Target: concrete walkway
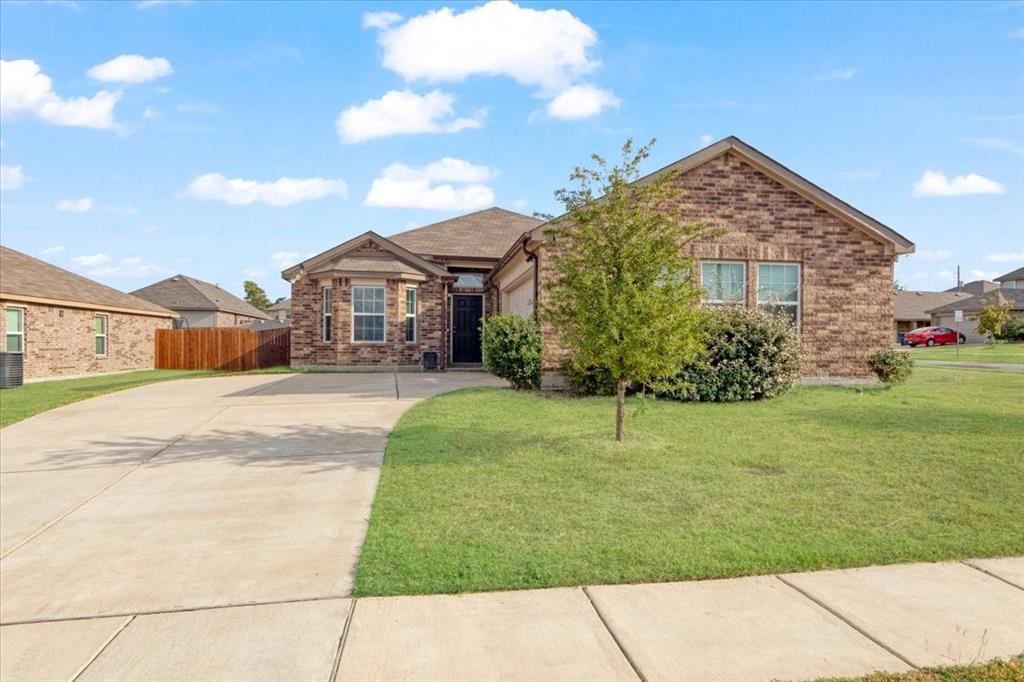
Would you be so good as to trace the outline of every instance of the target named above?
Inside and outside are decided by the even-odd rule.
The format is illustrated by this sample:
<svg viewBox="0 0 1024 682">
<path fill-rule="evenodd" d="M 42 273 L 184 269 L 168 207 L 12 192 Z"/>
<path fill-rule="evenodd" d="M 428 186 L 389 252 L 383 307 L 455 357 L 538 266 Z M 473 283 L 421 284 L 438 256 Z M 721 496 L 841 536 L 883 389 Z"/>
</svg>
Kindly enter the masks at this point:
<svg viewBox="0 0 1024 682">
<path fill-rule="evenodd" d="M 929 360 L 915 359 L 915 364 L 925 367 L 939 367 L 994 370 L 999 371 L 1006 371 L 1018 373 L 1024 373 L 1024 364 L 1004 363 L 993 363 L 970 361 L 942 360 Z"/>
</svg>

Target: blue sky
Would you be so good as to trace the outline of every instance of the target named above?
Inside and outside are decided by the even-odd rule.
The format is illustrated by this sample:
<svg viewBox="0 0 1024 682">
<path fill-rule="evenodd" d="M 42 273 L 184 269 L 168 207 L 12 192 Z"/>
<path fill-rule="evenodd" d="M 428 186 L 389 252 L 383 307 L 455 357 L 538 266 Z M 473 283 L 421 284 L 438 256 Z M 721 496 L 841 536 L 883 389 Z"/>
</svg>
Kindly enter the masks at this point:
<svg viewBox="0 0 1024 682">
<path fill-rule="evenodd" d="M 257 279 L 273 298 L 289 293 L 278 272 L 292 262 L 370 228 L 385 235 L 493 204 L 526 212 L 557 210 L 552 194 L 593 151 L 613 156 L 626 137 L 659 139 L 648 168 L 664 165 L 732 133 L 915 241 L 920 254 L 899 260 L 896 278 L 912 289 L 951 287 L 958 263 L 966 280 L 1005 273 L 1024 262 L 1024 4 L 1016 2 L 854 4 L 540 3 L 383 3 L 379 4 L 150 2 L 116 4 L 7 2 L 0 4 L 2 185 L 0 223 L 2 243 L 128 291 L 181 271 L 240 292 L 243 279 Z"/>
</svg>

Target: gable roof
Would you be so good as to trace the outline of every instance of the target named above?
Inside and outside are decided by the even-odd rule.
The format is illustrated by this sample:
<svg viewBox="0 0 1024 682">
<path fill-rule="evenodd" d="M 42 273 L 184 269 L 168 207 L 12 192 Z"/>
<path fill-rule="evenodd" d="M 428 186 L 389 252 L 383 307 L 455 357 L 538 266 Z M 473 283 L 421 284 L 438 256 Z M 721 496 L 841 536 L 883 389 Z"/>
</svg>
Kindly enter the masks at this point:
<svg viewBox="0 0 1024 682">
<path fill-rule="evenodd" d="M 891 244 L 897 254 L 913 253 L 915 248 L 912 242 L 894 230 L 843 201 L 734 136 L 729 136 L 637 180 L 640 184 L 668 172 L 684 173 L 726 153 L 734 153 L 744 161 L 835 216 L 875 237 L 882 242 Z M 546 223 L 532 230 L 531 238 L 540 238 Z"/>
<path fill-rule="evenodd" d="M 151 302 L 120 291 L 4 246 L 0 246 L 0 298 L 15 299 L 73 307 L 92 307 L 113 311 L 164 317 L 176 317 L 175 313 Z"/>
<path fill-rule="evenodd" d="M 998 277 L 994 278 L 994 281 L 999 282 L 1011 281 L 1024 279 L 1024 267 L 1022 267 Z"/>
<path fill-rule="evenodd" d="M 990 306 L 1011 303 L 1011 310 L 1024 310 L 1024 289 L 1010 289 L 1002 288 L 976 295 L 967 299 L 945 304 L 927 311 L 933 314 L 941 314 L 950 313 L 956 310 L 962 310 L 966 312 L 978 312 Z"/>
<path fill-rule="evenodd" d="M 417 254 L 442 257 L 500 259 L 523 233 L 541 225 L 544 221 L 498 207 L 492 207 L 403 232 L 387 237 L 393 242 Z"/>
<path fill-rule="evenodd" d="M 422 273 L 443 277 L 453 277 L 446 269 L 421 257 L 386 238 L 379 235 L 372 231 L 368 231 L 288 268 L 281 273 L 282 278 L 289 281 L 304 273 L 314 274 L 343 269 L 330 267 L 332 262 L 368 242 L 393 255 L 397 261 L 412 267 Z M 389 259 L 380 259 L 383 267 L 391 267 L 382 261 Z M 365 271 L 375 273 L 380 271 Z"/>
<path fill-rule="evenodd" d="M 268 311 L 291 310 L 292 306 L 292 301 L 291 297 L 286 297 L 272 304 L 268 307 Z"/>
<path fill-rule="evenodd" d="M 261 319 L 269 319 L 269 315 L 214 284 L 179 274 L 134 291 L 134 295 L 173 310 L 212 310 L 244 315 Z"/>
<path fill-rule="evenodd" d="M 932 292 L 918 291 L 897 291 L 894 296 L 894 319 L 900 321 L 909 321 L 928 320 L 930 315 L 928 311 L 939 306 L 958 301 L 965 301 L 973 296 L 968 293 L 959 293 L 955 291 Z"/>
</svg>

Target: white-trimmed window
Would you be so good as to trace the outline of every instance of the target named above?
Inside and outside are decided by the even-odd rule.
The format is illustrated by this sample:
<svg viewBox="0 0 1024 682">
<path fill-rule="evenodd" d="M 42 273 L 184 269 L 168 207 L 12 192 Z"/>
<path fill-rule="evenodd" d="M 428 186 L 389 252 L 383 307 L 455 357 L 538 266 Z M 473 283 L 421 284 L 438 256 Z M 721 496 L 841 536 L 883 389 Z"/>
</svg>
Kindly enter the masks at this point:
<svg viewBox="0 0 1024 682">
<path fill-rule="evenodd" d="M 353 342 L 385 342 L 385 286 L 353 286 L 352 290 L 353 316 Z"/>
<path fill-rule="evenodd" d="M 107 335 L 108 321 L 108 316 L 104 314 L 94 314 L 94 321 L 95 355 L 98 357 L 106 357 L 108 350 L 108 339 Z"/>
<path fill-rule="evenodd" d="M 701 287 L 705 290 L 707 295 L 705 302 L 712 303 L 720 303 L 741 304 L 745 302 L 746 290 L 746 265 L 742 262 L 718 261 L 701 262 Z"/>
<path fill-rule="evenodd" d="M 405 341 L 409 343 L 415 343 L 417 336 L 417 321 L 418 299 L 418 291 L 416 287 L 406 287 L 405 330 Z"/>
<path fill-rule="evenodd" d="M 332 287 L 323 287 L 322 304 L 322 327 L 323 339 L 326 343 L 332 340 Z"/>
<path fill-rule="evenodd" d="M 774 314 L 782 315 L 790 319 L 796 328 L 800 328 L 800 265 L 791 263 L 759 263 L 758 268 L 758 284 L 757 299 L 758 305 L 765 308 Z"/>
<path fill-rule="evenodd" d="M 25 345 L 24 342 L 24 331 L 25 309 L 21 308 L 8 307 L 4 309 L 5 321 L 5 329 L 6 333 L 4 351 L 11 353 L 23 353 Z"/>
</svg>

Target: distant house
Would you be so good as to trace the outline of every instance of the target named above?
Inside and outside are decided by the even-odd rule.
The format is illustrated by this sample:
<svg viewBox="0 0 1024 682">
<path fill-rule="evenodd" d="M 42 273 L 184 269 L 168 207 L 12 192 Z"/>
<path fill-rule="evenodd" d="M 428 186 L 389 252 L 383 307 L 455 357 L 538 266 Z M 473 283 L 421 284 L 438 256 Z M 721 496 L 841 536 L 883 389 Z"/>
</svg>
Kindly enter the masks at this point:
<svg viewBox="0 0 1024 682">
<path fill-rule="evenodd" d="M 894 317 L 896 334 L 905 333 L 917 328 L 930 326 L 932 322 L 929 310 L 956 301 L 963 301 L 972 298 L 971 294 L 958 292 L 954 290 L 941 292 L 911 291 L 896 291 L 894 298 Z"/>
<path fill-rule="evenodd" d="M 135 291 L 131 293 L 155 304 L 174 311 L 180 316 L 180 326 L 191 327 L 230 327 L 261 320 L 270 320 L 271 316 L 216 285 L 191 277 L 179 274 Z"/>
<path fill-rule="evenodd" d="M 1024 266 L 1015 270 L 996 278 L 995 281 L 999 283 L 1001 288 L 1008 289 L 1024 289 Z"/>
<path fill-rule="evenodd" d="M 981 311 L 991 306 L 996 305 L 1010 304 L 1012 314 L 1016 316 L 1024 315 L 1024 288 L 1016 288 L 1011 287 L 998 289 L 974 296 L 942 305 L 929 310 L 932 325 L 945 326 L 953 329 L 957 327 L 955 320 L 955 310 L 962 310 L 964 314 L 964 321 L 959 324 L 959 330 L 966 335 L 968 341 L 982 341 L 987 340 L 985 336 L 977 332 L 978 316 Z"/>
<path fill-rule="evenodd" d="M 983 280 L 975 280 L 944 290 L 947 292 L 959 292 L 973 295 L 977 295 L 998 289 L 1000 286 L 998 282 Z"/>
<path fill-rule="evenodd" d="M 268 307 L 267 311 L 273 318 L 279 322 L 290 322 L 292 317 L 292 299 L 290 297 L 279 300 Z"/>
<path fill-rule="evenodd" d="M 0 326 L 6 352 L 23 354 L 24 379 L 30 380 L 154 368 L 155 330 L 171 328 L 175 313 L 145 300 L 117 290 L 9 248 L 0 246 L 0 306 L 3 310 Z"/>
</svg>

